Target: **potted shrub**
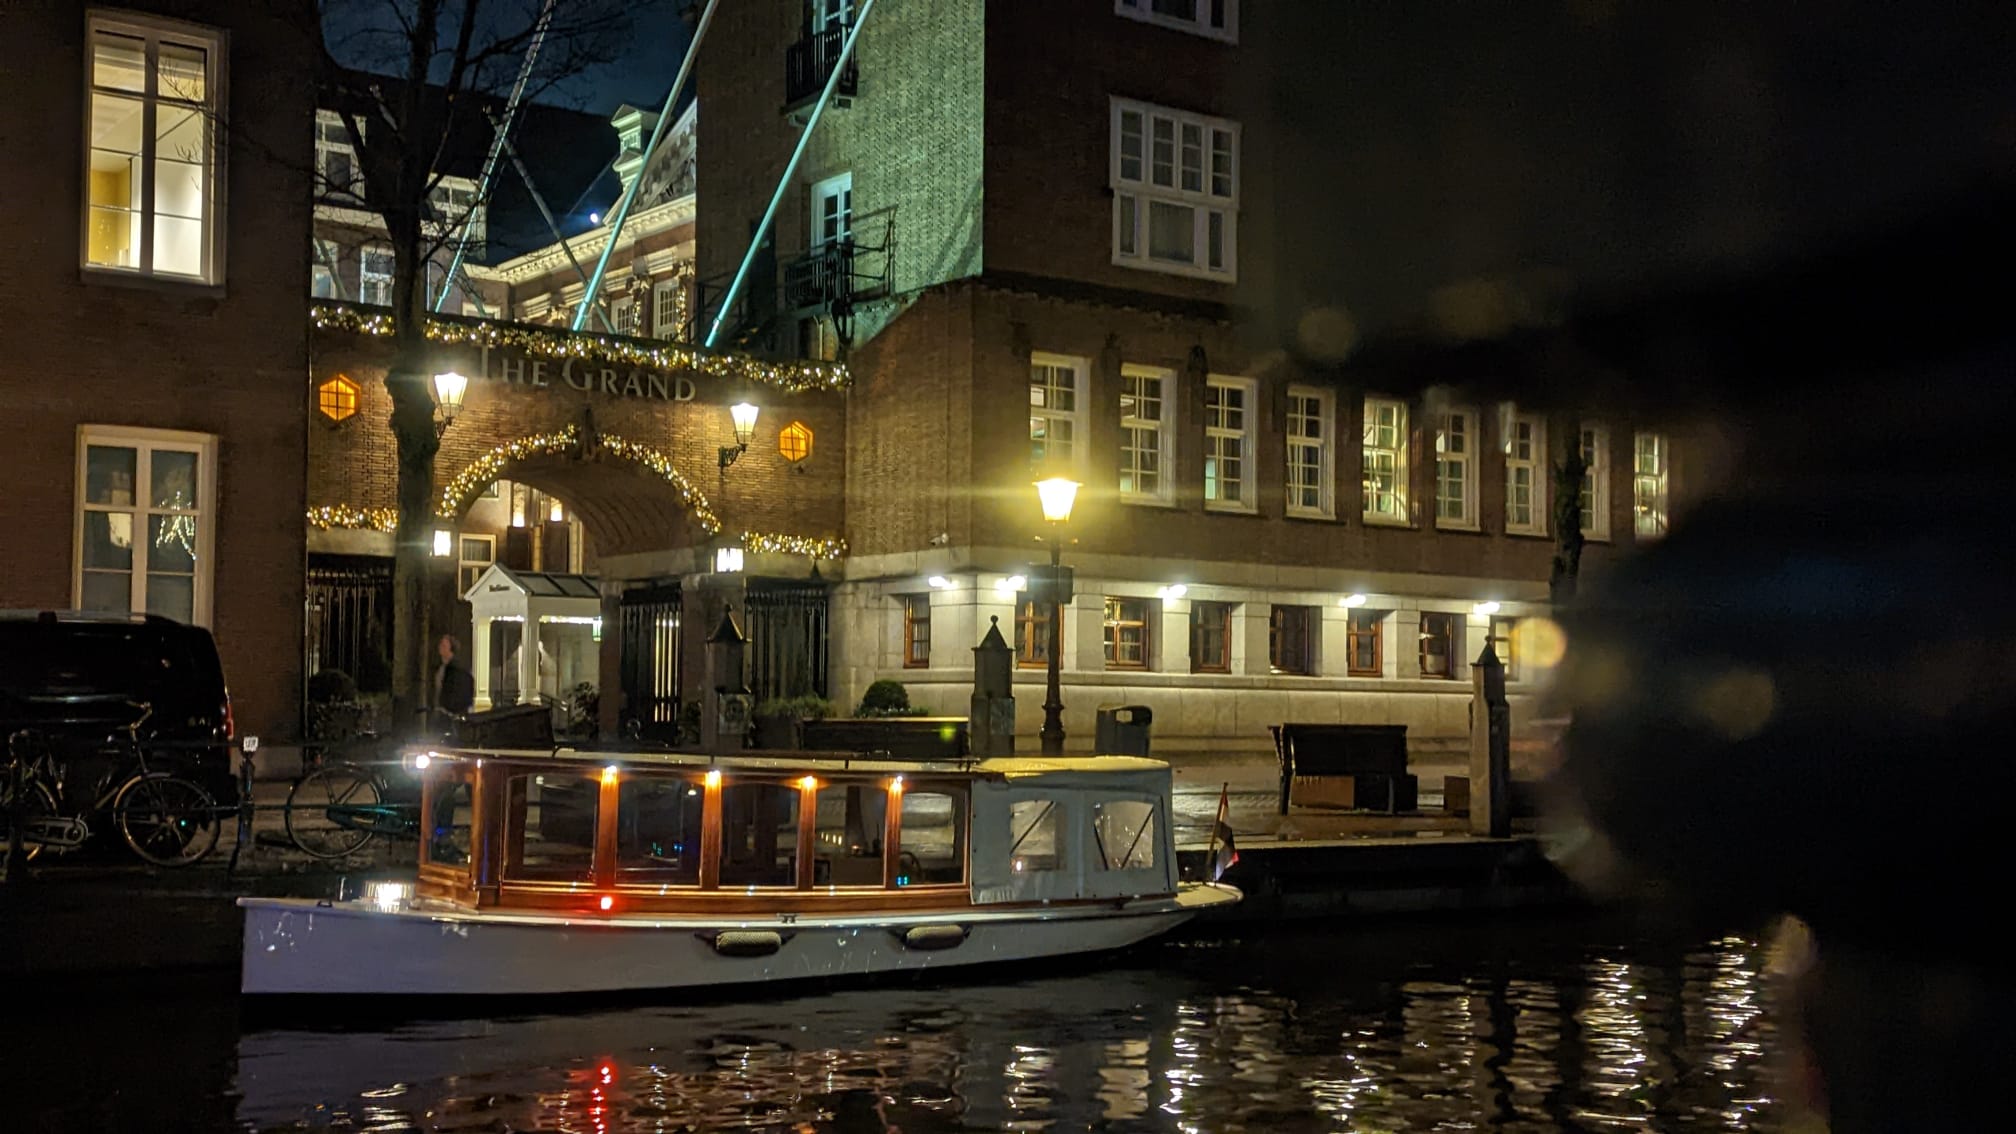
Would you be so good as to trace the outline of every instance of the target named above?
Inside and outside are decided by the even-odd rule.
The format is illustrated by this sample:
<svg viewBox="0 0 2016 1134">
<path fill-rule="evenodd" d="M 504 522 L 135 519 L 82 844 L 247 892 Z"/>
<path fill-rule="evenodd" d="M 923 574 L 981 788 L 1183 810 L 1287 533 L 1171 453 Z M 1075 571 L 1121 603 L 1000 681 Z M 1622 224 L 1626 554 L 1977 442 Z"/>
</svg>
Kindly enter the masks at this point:
<svg viewBox="0 0 2016 1134">
<path fill-rule="evenodd" d="M 891 679 L 881 679 L 872 683 L 865 692 L 855 715 L 860 718 L 911 716 L 919 713 L 911 707 L 906 687 L 901 682 Z"/>
<path fill-rule="evenodd" d="M 760 749 L 793 749 L 800 746 L 798 724 L 803 721 L 823 719 L 834 714 L 835 704 L 813 693 L 796 697 L 768 699 L 757 706 L 753 714 L 753 747 Z"/>
</svg>

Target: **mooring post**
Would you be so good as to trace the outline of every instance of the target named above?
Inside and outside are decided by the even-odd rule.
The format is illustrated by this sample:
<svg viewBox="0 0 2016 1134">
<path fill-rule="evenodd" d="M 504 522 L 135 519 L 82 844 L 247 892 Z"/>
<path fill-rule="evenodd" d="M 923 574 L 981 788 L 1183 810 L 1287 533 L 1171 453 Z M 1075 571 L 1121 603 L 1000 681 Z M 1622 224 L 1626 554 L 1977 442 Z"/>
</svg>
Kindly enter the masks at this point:
<svg viewBox="0 0 2016 1134">
<path fill-rule="evenodd" d="M 1487 639 L 1485 647 L 1471 667 L 1473 691 L 1469 767 L 1470 795 L 1469 828 L 1471 834 L 1499 838 L 1510 837 L 1510 785 L 1509 762 L 1510 714 L 1506 693 L 1504 665 Z"/>
</svg>

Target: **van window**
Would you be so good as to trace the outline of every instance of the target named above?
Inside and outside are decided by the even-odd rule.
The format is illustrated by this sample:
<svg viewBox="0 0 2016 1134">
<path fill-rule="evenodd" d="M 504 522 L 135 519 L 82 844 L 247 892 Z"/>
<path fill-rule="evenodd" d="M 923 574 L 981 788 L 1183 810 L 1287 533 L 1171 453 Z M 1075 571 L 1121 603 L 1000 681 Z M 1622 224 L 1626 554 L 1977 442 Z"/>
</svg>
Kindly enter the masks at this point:
<svg viewBox="0 0 2016 1134">
<path fill-rule="evenodd" d="M 531 774 L 512 775 L 507 783 L 506 805 L 507 829 L 504 868 L 505 879 L 590 883 L 594 880 L 594 858 L 600 786 L 594 777 L 553 773 Z"/>
<path fill-rule="evenodd" d="M 964 793 L 945 790 L 919 790 L 903 793 L 900 817 L 897 878 L 898 886 L 962 883 L 965 879 L 965 838 L 967 817 Z"/>
<path fill-rule="evenodd" d="M 1009 824 L 1010 844 L 1010 870 L 1015 873 L 1024 873 L 1062 870 L 1064 864 L 1060 837 L 1062 808 L 1056 799 L 1021 799 L 1011 804 Z"/>
<path fill-rule="evenodd" d="M 1107 800 L 1094 804 L 1092 824 L 1095 842 L 1094 861 L 1107 870 L 1140 870 L 1155 868 L 1158 842 L 1155 829 L 1156 804 L 1145 800 Z"/>
</svg>

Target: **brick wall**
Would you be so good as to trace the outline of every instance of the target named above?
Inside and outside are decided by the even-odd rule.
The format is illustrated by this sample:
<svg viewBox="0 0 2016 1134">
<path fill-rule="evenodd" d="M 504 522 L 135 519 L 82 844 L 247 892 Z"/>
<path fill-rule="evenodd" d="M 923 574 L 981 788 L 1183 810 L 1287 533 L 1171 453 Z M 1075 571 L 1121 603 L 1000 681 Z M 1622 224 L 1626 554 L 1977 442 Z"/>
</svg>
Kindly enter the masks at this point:
<svg viewBox="0 0 2016 1134">
<path fill-rule="evenodd" d="M 306 334 L 312 93 L 302 82 L 307 42 L 282 22 L 287 5 L 247 5 L 231 0 L 138 0 L 121 6 L 229 30 L 226 114 L 236 128 L 226 152 L 225 273 L 221 289 L 169 284 L 121 286 L 84 278 L 79 268 L 84 133 L 85 7 L 74 4 L 12 5 L 0 43 L 0 150 L 8 154 L 0 214 L 0 244 L 8 248 L 8 271 L 0 274 L 0 385 L 11 416 L 6 458 L 8 554 L 0 559 L 0 607 L 64 608 L 71 606 L 77 427 L 89 423 L 204 432 L 219 437 L 213 623 L 242 731 L 283 738 L 297 729 L 304 560 L 300 518 L 303 506 Z M 312 21 L 312 5 L 300 3 L 295 18 Z"/>
</svg>

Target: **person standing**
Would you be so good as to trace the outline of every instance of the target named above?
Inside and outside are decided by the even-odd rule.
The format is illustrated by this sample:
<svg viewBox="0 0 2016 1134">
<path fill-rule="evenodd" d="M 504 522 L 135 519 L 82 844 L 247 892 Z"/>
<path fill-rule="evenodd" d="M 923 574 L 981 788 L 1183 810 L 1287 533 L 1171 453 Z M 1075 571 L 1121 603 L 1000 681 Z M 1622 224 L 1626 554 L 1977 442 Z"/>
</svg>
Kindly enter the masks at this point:
<svg viewBox="0 0 2016 1134">
<path fill-rule="evenodd" d="M 437 670 L 432 701 L 435 714 L 435 725 L 445 727 L 470 710 L 474 703 L 475 689 L 472 672 L 459 660 L 457 640 L 451 635 L 443 635 L 436 644 L 441 663 Z"/>
</svg>

